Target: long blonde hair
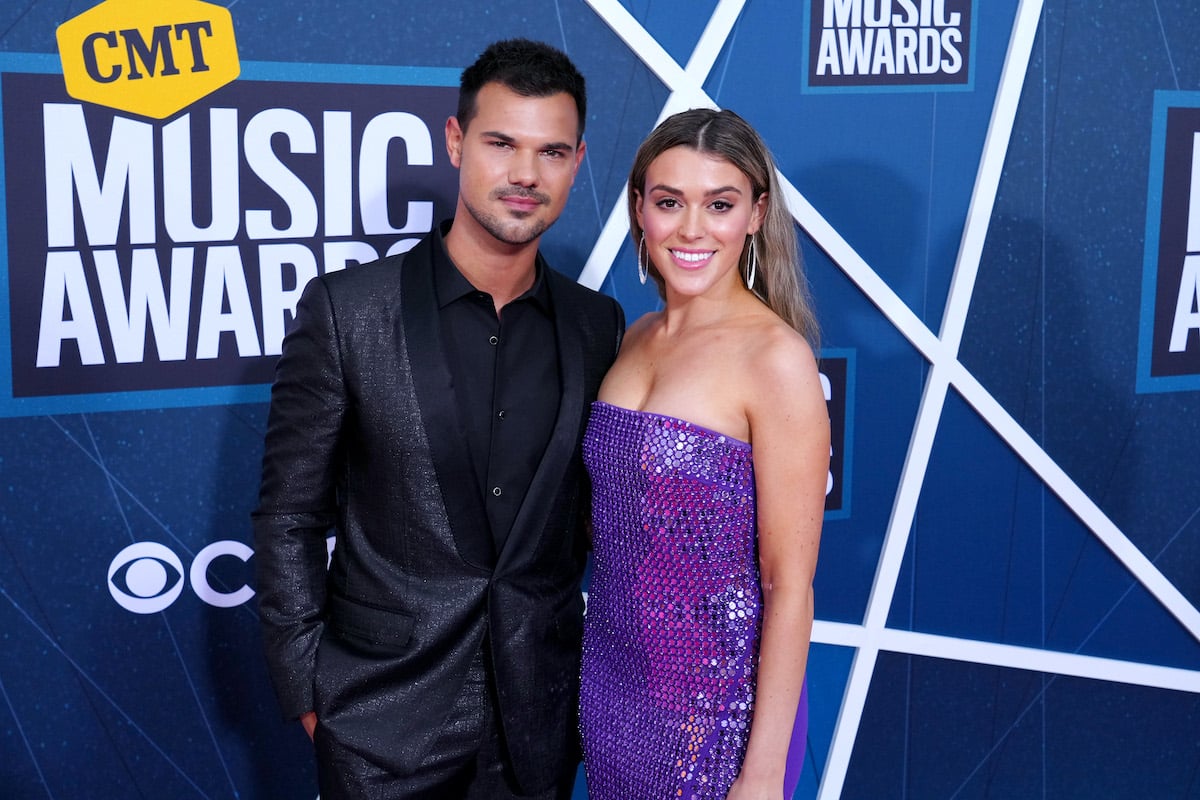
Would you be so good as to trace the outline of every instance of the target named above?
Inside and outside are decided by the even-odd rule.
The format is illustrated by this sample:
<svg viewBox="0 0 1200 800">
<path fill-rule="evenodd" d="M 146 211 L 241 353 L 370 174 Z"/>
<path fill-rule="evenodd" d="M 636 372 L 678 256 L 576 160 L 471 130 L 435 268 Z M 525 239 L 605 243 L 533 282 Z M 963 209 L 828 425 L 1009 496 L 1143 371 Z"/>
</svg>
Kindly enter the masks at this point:
<svg viewBox="0 0 1200 800">
<path fill-rule="evenodd" d="M 743 282 L 754 292 L 782 319 L 805 338 L 816 353 L 819 348 L 819 328 L 800 254 L 795 226 L 777 179 L 774 159 L 760 136 L 744 119 L 732 111 L 698 108 L 677 113 L 660 123 L 639 147 L 630 173 L 627 195 L 631 237 L 638 248 L 644 232 L 637 220 L 638 197 L 644 195 L 646 174 L 652 162 L 665 151 L 681 146 L 726 160 L 746 175 L 750 183 L 754 201 L 766 193 L 767 199 L 763 222 L 756 234 L 748 237 L 739 260 L 739 269 Z M 752 240 L 758 263 L 754 285 L 749 285 L 748 260 Z M 658 287 L 660 297 L 665 297 L 663 278 L 651 261 L 645 266 Z"/>
</svg>

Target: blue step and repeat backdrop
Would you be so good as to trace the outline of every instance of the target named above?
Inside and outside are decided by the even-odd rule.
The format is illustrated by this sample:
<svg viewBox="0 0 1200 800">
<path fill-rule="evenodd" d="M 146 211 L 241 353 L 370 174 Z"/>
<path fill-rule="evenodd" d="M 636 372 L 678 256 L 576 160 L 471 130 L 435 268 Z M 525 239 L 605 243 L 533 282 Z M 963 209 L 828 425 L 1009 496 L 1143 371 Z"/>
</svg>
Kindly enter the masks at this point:
<svg viewBox="0 0 1200 800">
<path fill-rule="evenodd" d="M 280 720 L 259 653 L 250 529 L 273 362 L 300 288 L 309 277 L 406 248 L 452 208 L 455 176 L 441 142 L 460 70 L 492 39 L 520 35 L 547 40 L 571 54 L 589 80 L 588 152 L 566 213 L 544 242 L 557 268 L 618 298 L 631 318 L 658 306 L 651 289 L 638 284 L 624 216 L 623 183 L 637 144 L 663 114 L 699 104 L 733 108 L 757 126 L 776 153 L 825 329 L 822 367 L 835 431 L 811 660 L 812 728 L 800 798 L 1200 798 L 1200 46 L 1200 13 L 1192 0 L 1078 4 L 1059 0 L 545 0 L 440 3 L 291 0 L 112 0 L 99 4 L 21 0 L 0 8 L 0 560 L 0 795 L 12 798 L 314 798 L 310 747 L 299 726 Z"/>
</svg>

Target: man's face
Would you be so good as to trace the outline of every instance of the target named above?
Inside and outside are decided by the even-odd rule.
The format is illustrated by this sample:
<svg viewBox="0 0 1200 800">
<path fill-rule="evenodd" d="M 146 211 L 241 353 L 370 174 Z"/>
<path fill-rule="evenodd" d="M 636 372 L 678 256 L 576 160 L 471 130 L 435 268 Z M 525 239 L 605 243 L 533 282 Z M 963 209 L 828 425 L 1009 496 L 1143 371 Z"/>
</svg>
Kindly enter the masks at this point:
<svg viewBox="0 0 1200 800">
<path fill-rule="evenodd" d="M 535 241 L 557 219 L 563 209 L 586 146 L 579 140 L 578 114 L 573 98 L 565 92 L 545 97 L 524 97 L 497 83 L 487 83 L 477 93 L 476 112 L 464 132 L 454 116 L 446 124 L 447 147 L 451 163 L 460 170 L 459 211 L 465 210 L 470 219 L 456 219 L 456 224 L 473 221 L 495 239 L 516 247 Z"/>
</svg>

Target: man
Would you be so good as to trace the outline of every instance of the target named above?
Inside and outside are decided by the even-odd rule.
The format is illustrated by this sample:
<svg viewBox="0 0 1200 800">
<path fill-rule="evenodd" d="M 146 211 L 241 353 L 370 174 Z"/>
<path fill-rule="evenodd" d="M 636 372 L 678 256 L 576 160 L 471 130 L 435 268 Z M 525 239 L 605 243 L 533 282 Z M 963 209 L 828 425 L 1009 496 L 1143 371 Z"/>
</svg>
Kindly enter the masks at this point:
<svg viewBox="0 0 1200 800">
<path fill-rule="evenodd" d="M 538 252 L 539 237 L 560 215 L 584 152 L 585 87 L 583 78 L 563 53 L 540 43 L 516 40 L 494 43 L 462 75 L 458 112 L 445 125 L 447 152 L 460 177 L 455 216 L 406 254 L 317 278 L 306 287 L 284 345 L 272 391 L 259 505 L 254 514 L 259 599 L 270 673 L 286 716 L 300 718 L 315 742 L 321 797 L 334 798 L 562 798 L 570 795 L 577 760 L 575 715 L 581 623 L 582 525 L 586 505 L 579 445 L 591 402 L 618 346 L 625 322 L 618 304 L 550 270 Z M 331 527 L 338 537 L 326 572 L 326 536 Z"/>
</svg>

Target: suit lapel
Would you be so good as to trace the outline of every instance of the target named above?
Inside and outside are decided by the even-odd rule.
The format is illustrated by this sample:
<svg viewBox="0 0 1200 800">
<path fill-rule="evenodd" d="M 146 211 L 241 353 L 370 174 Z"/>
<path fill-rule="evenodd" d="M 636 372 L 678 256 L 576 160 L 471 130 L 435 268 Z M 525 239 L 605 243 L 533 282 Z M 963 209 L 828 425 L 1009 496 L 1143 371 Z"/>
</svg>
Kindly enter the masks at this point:
<svg viewBox="0 0 1200 800">
<path fill-rule="evenodd" d="M 483 569 L 491 569 L 496 557 L 493 540 L 467 447 L 465 431 L 458 414 L 458 406 L 441 336 L 433 277 L 432 250 L 439 236 L 435 233 L 412 250 L 405 259 L 402 277 L 402 322 L 414 387 L 436 474 L 457 550 L 466 562 Z"/>
<path fill-rule="evenodd" d="M 538 546 L 557 495 L 565 479 L 580 436 L 580 428 L 584 415 L 584 395 L 585 391 L 582 331 L 576 322 L 578 310 L 570 305 L 563 292 L 555 292 L 556 282 L 561 278 L 543 263 L 543 273 L 547 278 L 553 302 L 562 390 L 555 425 L 549 442 L 499 557 L 498 569 L 513 561 L 519 563 L 528 559 Z"/>
</svg>

